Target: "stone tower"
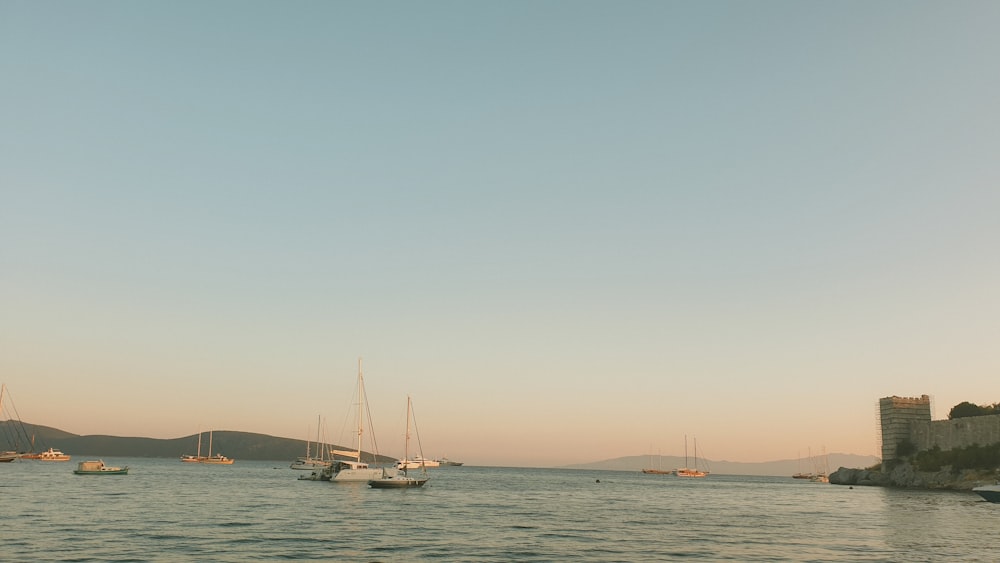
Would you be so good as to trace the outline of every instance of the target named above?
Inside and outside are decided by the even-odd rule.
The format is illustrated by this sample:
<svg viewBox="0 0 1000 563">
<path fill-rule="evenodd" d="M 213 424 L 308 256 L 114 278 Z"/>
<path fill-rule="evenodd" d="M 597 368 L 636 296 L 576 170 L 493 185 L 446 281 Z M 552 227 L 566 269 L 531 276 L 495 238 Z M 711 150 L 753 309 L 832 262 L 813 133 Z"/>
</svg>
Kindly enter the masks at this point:
<svg viewBox="0 0 1000 563">
<path fill-rule="evenodd" d="M 895 459 L 898 444 L 904 440 L 911 438 L 911 424 L 915 422 L 927 423 L 931 421 L 930 397 L 926 394 L 918 398 L 901 397 L 893 396 L 879 399 L 882 452 L 882 458 L 883 462 Z"/>
</svg>

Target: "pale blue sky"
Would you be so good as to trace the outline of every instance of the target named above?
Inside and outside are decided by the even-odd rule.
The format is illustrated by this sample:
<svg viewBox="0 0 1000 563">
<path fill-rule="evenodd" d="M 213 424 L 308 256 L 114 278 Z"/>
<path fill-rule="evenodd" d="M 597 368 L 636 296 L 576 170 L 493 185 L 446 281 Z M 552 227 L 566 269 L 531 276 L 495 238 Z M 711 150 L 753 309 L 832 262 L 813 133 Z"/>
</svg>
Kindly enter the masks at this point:
<svg viewBox="0 0 1000 563">
<path fill-rule="evenodd" d="M 687 433 L 710 458 L 755 461 L 794 457 L 808 449 L 875 454 L 877 398 L 932 394 L 940 418 L 958 401 L 998 402 L 1000 155 L 1000 4 L 992 2 L 110 2 L 0 2 L 0 378 L 13 390 L 23 419 L 77 433 L 177 437 L 212 427 L 302 438 L 321 413 L 337 441 L 362 356 L 382 453 L 401 455 L 405 393 L 412 393 L 425 454 L 495 465 L 556 465 L 655 452 L 680 455 Z"/>
</svg>

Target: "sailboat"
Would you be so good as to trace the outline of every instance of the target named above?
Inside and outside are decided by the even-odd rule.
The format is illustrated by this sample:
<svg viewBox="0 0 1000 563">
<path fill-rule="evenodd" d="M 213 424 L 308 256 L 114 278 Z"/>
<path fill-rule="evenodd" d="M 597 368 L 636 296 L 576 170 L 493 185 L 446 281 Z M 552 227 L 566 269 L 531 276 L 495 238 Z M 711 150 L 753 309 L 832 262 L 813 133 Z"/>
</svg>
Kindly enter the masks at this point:
<svg viewBox="0 0 1000 563">
<path fill-rule="evenodd" d="M 695 452 L 694 455 L 695 467 L 693 468 L 688 467 L 687 435 L 685 435 L 685 467 L 676 469 L 674 473 L 677 477 L 696 478 L 702 478 L 708 475 L 707 471 L 698 470 L 697 442 L 696 437 L 694 441 L 694 448 Z"/>
<path fill-rule="evenodd" d="M 324 468 L 300 479 L 316 480 L 327 480 L 335 482 L 367 482 L 374 479 L 381 479 L 385 474 L 395 475 L 394 470 L 371 467 L 366 463 L 361 461 L 363 439 L 365 431 L 364 424 L 365 413 L 367 406 L 367 398 L 365 392 L 362 365 L 362 361 L 359 357 L 358 364 L 358 408 L 357 450 L 339 450 L 333 449 L 329 452 L 335 456 L 354 459 L 333 459 L 329 467 Z M 375 460 L 379 456 L 373 432 L 372 441 Z"/>
<path fill-rule="evenodd" d="M 422 474 L 420 478 L 409 477 L 407 473 L 408 465 L 404 463 L 400 466 L 402 470 L 401 472 L 391 476 L 383 472 L 381 479 L 375 479 L 368 482 L 369 486 L 373 488 L 398 488 L 421 487 L 430 479 L 426 475 L 426 467 L 421 467 Z M 410 423 L 412 416 L 412 400 L 408 394 L 407 399 L 406 430 L 403 460 L 409 460 Z M 420 446 L 419 433 L 418 434 L 418 448 L 422 451 L 417 459 L 423 460 L 422 449 Z M 414 428 L 416 428 L 415 419 L 414 420 Z"/>
<path fill-rule="evenodd" d="M 19 458 L 18 452 L 15 450 L 10 450 L 6 451 L 0 451 L 0 462 L 5 463 L 13 462 Z M 0 384 L 0 415 L 2 415 L 4 394 L 6 390 L 5 384 Z"/>
<path fill-rule="evenodd" d="M 194 463 L 199 463 L 203 458 L 201 455 L 201 448 L 202 432 L 199 430 L 197 446 L 197 451 L 196 455 L 182 455 L 180 459 L 181 462 Z"/>
<path fill-rule="evenodd" d="M 210 430 L 210 438 L 207 456 L 201 456 L 202 431 L 199 432 L 198 438 L 197 455 L 182 455 L 179 461 L 189 463 L 198 463 L 220 465 L 232 465 L 235 461 L 219 453 L 212 455 L 212 445 L 213 431 Z"/>
<path fill-rule="evenodd" d="M 232 465 L 235 461 L 219 453 L 212 455 L 212 432 L 210 429 L 210 439 L 209 443 L 208 456 L 200 460 L 200 463 L 220 465 Z"/>
<path fill-rule="evenodd" d="M 807 479 L 811 480 L 816 477 L 816 473 L 810 473 L 802 472 L 801 468 L 802 462 L 802 458 L 799 452 L 798 467 L 799 471 L 792 475 L 792 478 L 797 479 Z M 813 459 L 811 455 L 811 446 L 808 451 L 809 454 L 808 457 L 811 463 Z"/>
<path fill-rule="evenodd" d="M 825 448 L 824 446 L 822 454 L 819 459 L 814 461 L 815 473 L 811 476 L 810 481 L 818 483 L 829 483 L 828 471 L 829 473 L 828 464 L 828 460 Z"/>
<path fill-rule="evenodd" d="M 310 443 L 307 437 L 306 442 L 306 453 L 305 457 L 300 457 L 289 466 L 296 470 L 313 470 L 322 469 L 329 466 L 331 462 L 325 459 L 324 451 L 325 447 L 320 441 L 320 435 L 322 423 L 321 417 L 318 417 L 317 430 L 317 435 L 316 448 L 320 457 L 312 457 L 310 454 Z"/>
<path fill-rule="evenodd" d="M 657 468 L 652 468 L 652 456 L 650 453 L 650 459 L 649 468 L 644 468 L 640 471 L 644 474 L 666 474 L 668 475 L 672 473 L 672 471 L 660 469 L 660 455 L 658 455 Z"/>
</svg>

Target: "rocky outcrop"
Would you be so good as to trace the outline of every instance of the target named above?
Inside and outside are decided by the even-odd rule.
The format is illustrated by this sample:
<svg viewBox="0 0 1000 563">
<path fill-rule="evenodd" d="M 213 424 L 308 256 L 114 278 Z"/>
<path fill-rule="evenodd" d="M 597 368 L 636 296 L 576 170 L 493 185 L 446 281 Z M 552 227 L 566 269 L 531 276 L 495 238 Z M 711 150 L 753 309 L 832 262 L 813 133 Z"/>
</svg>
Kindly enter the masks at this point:
<svg viewBox="0 0 1000 563">
<path fill-rule="evenodd" d="M 896 463 L 887 473 L 880 470 L 856 469 L 841 467 L 829 476 L 830 484 L 931 489 L 958 490 L 969 490 L 978 485 L 994 483 L 1000 475 L 995 471 L 984 471 L 966 470 L 955 472 L 948 466 L 937 472 L 919 472 L 910 462 Z"/>
<path fill-rule="evenodd" d="M 830 484 L 847 485 L 874 486 L 889 486 L 888 476 L 879 471 L 841 467 L 829 475 L 829 480 Z"/>
</svg>

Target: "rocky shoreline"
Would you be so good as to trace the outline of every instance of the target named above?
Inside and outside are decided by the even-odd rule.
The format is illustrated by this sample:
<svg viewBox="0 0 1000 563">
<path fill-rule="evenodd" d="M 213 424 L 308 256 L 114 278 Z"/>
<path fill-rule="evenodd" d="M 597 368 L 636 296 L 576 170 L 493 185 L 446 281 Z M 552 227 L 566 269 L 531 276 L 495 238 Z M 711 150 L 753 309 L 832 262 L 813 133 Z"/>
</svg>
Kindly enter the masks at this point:
<svg viewBox="0 0 1000 563">
<path fill-rule="evenodd" d="M 920 472 L 910 463 L 905 462 L 894 465 L 887 473 L 877 469 L 840 468 L 828 476 L 830 484 L 858 486 L 871 486 L 967 491 L 977 486 L 996 483 L 1000 477 L 1000 470 L 965 470 L 953 472 L 950 467 L 945 467 L 936 472 Z"/>
</svg>

